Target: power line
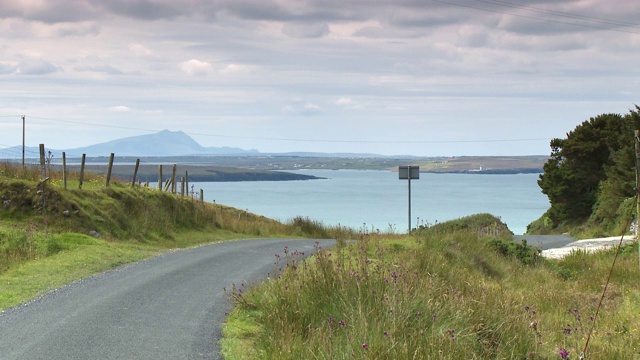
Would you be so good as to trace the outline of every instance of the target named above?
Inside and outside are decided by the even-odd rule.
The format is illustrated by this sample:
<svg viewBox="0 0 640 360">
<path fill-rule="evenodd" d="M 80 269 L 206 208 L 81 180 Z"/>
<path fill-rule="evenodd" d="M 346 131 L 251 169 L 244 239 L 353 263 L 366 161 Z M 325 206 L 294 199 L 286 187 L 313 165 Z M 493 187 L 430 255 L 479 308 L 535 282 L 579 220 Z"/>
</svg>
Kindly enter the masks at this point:
<svg viewBox="0 0 640 360">
<path fill-rule="evenodd" d="M 558 20 L 548 19 L 538 17 L 519 14 L 492 9 L 485 8 L 481 7 L 462 4 L 455 3 L 443 0 L 431 0 L 431 1 L 444 4 L 460 7 L 483 11 L 487 12 L 496 13 L 534 20 L 573 26 L 602 30 L 633 34 L 640 34 L 640 31 L 635 31 L 611 28 L 600 26 Z M 637 27 L 635 25 L 631 27 Z M 482 0 L 475 0 L 480 1 Z"/>
<path fill-rule="evenodd" d="M 631 27 L 640 29 L 640 24 L 628 22 L 590 16 L 546 9 L 499 0 L 475 0 L 475 1 L 498 5 L 518 9 L 523 9 L 535 12 L 574 19 L 597 22 L 598 23 L 627 27 Z"/>
<path fill-rule="evenodd" d="M 35 119 L 46 120 L 64 123 L 76 124 L 83 125 L 99 127 L 112 128 L 120 129 L 133 130 L 153 132 L 157 132 L 159 130 L 142 128 L 128 127 L 111 125 L 91 123 L 84 122 L 78 121 L 63 120 L 44 117 L 34 116 L 29 116 L 30 118 Z"/>
<path fill-rule="evenodd" d="M 191 136 L 196 136 L 239 139 L 276 141 L 299 142 L 330 143 L 351 143 L 374 144 L 435 144 L 458 143 L 489 143 L 512 142 L 549 141 L 549 138 L 529 138 L 507 139 L 464 140 L 348 140 L 326 139 L 298 138 L 255 137 L 251 136 L 240 136 L 220 134 L 185 132 L 184 133 Z M 139 128 L 100 124 L 82 122 L 78 121 L 61 120 L 57 119 L 34 116 L 29 116 L 29 118 L 67 123 L 78 124 L 89 126 L 103 127 L 119 129 L 143 131 L 153 133 L 160 132 L 156 129 Z"/>
</svg>

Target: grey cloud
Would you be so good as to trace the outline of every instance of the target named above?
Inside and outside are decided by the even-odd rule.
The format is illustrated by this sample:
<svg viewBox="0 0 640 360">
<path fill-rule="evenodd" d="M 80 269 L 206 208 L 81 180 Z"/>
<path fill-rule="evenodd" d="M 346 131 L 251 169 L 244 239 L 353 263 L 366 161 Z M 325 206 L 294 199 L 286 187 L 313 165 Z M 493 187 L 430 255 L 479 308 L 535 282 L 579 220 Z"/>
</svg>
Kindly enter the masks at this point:
<svg viewBox="0 0 640 360">
<path fill-rule="evenodd" d="M 323 32 L 316 27 L 315 31 L 300 32 L 299 23 L 319 24 L 335 22 L 374 20 L 391 27 L 427 29 L 447 24 L 474 23 L 494 26 L 499 18 L 516 18 L 503 30 L 521 33 L 569 32 L 571 27 L 593 26 L 611 28 L 625 27 L 624 18 L 627 22 L 636 24 L 640 5 L 626 0 L 613 0 L 597 3 L 587 9 L 580 2 L 565 2 L 538 0 L 524 3 L 481 0 L 458 0 L 454 2 L 439 2 L 420 0 L 355 0 L 347 2 L 340 0 L 308 1 L 286 0 L 282 1 L 268 0 L 94 0 L 15 1 L 0 1 L 0 18 L 17 17 L 49 23 L 76 22 L 105 17 L 110 13 L 121 16 L 146 20 L 169 19 L 181 17 L 207 19 L 216 19 L 220 13 L 247 20 L 270 20 L 290 23 L 284 31 L 291 36 L 313 37 L 322 36 Z M 369 29 L 361 31 L 360 36 L 372 36 Z M 531 27 L 525 23 L 527 18 L 536 24 Z M 579 25 L 553 26 L 563 22 Z M 598 20 L 598 16 L 606 17 L 605 22 Z M 606 19 L 615 19 L 607 25 Z"/>
<path fill-rule="evenodd" d="M 100 15 L 95 8 L 85 0 L 62 0 L 58 1 L 40 1 L 36 2 L 22 1 L 4 1 L 0 2 L 0 18 L 19 17 L 28 20 L 40 21 L 46 23 L 74 22 L 94 19 Z"/>
<path fill-rule="evenodd" d="M 80 72 L 90 72 L 103 73 L 111 75 L 122 75 L 123 73 L 122 71 L 109 65 L 91 65 L 89 66 L 76 66 L 73 70 Z"/>
<path fill-rule="evenodd" d="M 353 35 L 357 37 L 371 38 L 374 39 L 397 38 L 414 38 L 419 37 L 425 35 L 425 32 L 423 31 L 412 29 L 413 30 L 397 28 L 385 26 L 386 27 L 374 26 L 366 26 L 354 32 Z"/>
<path fill-rule="evenodd" d="M 330 30 L 328 24 L 324 23 L 308 23 L 292 22 L 290 23 L 286 23 L 283 27 L 282 32 L 287 35 L 292 37 L 301 38 L 319 38 L 329 34 Z"/>
<path fill-rule="evenodd" d="M 60 26 L 54 31 L 55 35 L 60 37 L 77 36 L 84 36 L 89 35 L 94 36 L 99 34 L 101 29 L 96 23 L 88 23 L 86 24 L 65 24 Z"/>
<path fill-rule="evenodd" d="M 2 63 L 0 63 L 0 74 L 12 74 L 16 72 L 18 68 L 18 66 L 17 65 Z"/>
<path fill-rule="evenodd" d="M 193 8 L 188 6 L 180 1 L 126 0 L 88 0 L 93 4 L 109 10 L 116 14 L 128 17 L 143 19 L 147 20 L 168 19 L 186 15 L 193 14 Z"/>
<path fill-rule="evenodd" d="M 54 73 L 60 71 L 60 69 L 49 62 L 39 59 L 33 60 L 27 60 L 20 62 L 15 72 L 22 75 L 44 75 Z"/>
</svg>

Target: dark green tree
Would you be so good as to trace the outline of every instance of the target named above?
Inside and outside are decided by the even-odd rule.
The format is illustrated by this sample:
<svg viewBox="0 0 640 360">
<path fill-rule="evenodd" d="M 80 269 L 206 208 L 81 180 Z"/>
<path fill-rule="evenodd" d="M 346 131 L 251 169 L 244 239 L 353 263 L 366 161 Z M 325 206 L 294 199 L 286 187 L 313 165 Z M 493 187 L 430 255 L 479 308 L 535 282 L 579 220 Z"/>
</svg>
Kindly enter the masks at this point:
<svg viewBox="0 0 640 360">
<path fill-rule="evenodd" d="M 579 125 L 572 131 L 568 133 L 566 139 L 553 139 L 550 144 L 551 148 L 550 158 L 543 167 L 544 173 L 540 176 L 538 183 L 543 193 L 547 195 L 551 206 L 547 214 L 554 227 L 564 224 L 583 222 L 589 218 L 596 204 L 601 182 L 607 178 L 607 169 L 615 164 L 614 154 L 618 154 L 621 149 L 633 145 L 633 124 L 629 116 L 624 116 L 617 114 L 602 114 Z"/>
<path fill-rule="evenodd" d="M 633 135 L 634 130 L 640 129 L 640 108 L 636 106 L 636 109 L 631 111 L 625 115 L 625 123 L 628 127 L 623 134 L 622 144 L 619 149 L 611 154 L 612 164 L 605 166 L 606 179 L 601 182 L 597 200 L 590 220 L 597 223 L 605 223 L 610 222 L 620 216 L 628 216 L 619 212 L 622 210 L 628 211 L 628 209 L 621 209 L 620 206 L 626 200 L 635 196 L 635 163 L 636 159 Z"/>
</svg>

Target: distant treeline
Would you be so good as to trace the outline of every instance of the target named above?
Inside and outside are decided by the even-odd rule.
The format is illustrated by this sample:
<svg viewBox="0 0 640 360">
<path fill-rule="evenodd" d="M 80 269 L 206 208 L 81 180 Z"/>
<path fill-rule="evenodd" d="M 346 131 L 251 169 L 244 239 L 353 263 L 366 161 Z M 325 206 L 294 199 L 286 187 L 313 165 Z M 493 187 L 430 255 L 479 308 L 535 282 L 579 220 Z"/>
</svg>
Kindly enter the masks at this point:
<svg viewBox="0 0 640 360">
<path fill-rule="evenodd" d="M 246 169 L 227 167 L 222 167 L 191 165 L 182 165 L 178 164 L 178 175 L 183 177 L 187 172 L 189 182 L 224 182 L 247 181 L 288 181 L 321 179 L 316 176 L 278 171 Z M 158 182 L 158 165 L 140 165 L 136 178 L 143 182 Z M 133 177 L 134 165 L 114 165 L 112 171 L 112 177 L 120 179 L 124 181 L 130 181 Z M 84 170 L 99 174 L 106 174 L 108 168 L 104 165 L 87 165 Z M 171 177 L 171 167 L 165 164 L 163 174 L 163 181 Z M 74 165 L 68 167 L 70 171 L 79 171 L 79 166 Z"/>
</svg>

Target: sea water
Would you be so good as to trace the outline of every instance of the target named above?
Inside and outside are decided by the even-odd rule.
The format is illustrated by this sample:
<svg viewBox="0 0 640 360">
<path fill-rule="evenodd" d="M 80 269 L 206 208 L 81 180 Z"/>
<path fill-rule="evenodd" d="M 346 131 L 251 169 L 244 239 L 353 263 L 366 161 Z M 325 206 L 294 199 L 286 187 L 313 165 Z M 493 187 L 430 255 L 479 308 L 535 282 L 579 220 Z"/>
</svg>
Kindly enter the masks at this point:
<svg viewBox="0 0 640 360">
<path fill-rule="evenodd" d="M 363 228 L 383 231 L 406 232 L 409 226 L 428 225 L 479 213 L 490 213 L 500 218 L 516 234 L 523 234 L 528 224 L 537 219 L 549 208 L 549 201 L 537 185 L 538 174 L 518 174 L 500 175 L 478 174 L 443 174 L 421 173 L 419 179 L 410 182 L 411 202 L 411 217 L 409 217 L 409 181 L 398 179 L 398 173 L 393 171 L 324 170 L 300 170 L 295 172 L 322 177 L 318 180 L 296 181 L 218 182 L 206 182 L 193 184 L 195 188 L 203 188 L 205 200 L 238 208 L 284 222 L 300 216 L 320 221 L 326 225 L 340 225 L 359 229 Z"/>
</svg>

